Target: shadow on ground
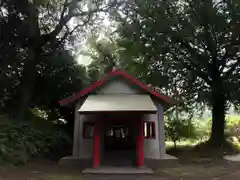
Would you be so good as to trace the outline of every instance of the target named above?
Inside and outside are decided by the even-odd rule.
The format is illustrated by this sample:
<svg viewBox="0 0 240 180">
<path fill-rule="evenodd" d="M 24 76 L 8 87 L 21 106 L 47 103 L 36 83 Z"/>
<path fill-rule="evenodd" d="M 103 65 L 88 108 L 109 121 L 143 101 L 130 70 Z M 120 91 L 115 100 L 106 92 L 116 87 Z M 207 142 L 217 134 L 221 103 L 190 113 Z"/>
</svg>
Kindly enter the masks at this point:
<svg viewBox="0 0 240 180">
<path fill-rule="evenodd" d="M 182 179 L 187 180 L 208 180 L 212 179 L 217 180 L 227 180 L 238 179 L 240 176 L 240 163 L 234 163 L 223 160 L 205 161 L 192 162 L 176 163 L 175 165 L 171 166 L 164 167 L 164 166 L 154 169 L 154 175 L 82 175 L 81 170 L 76 168 L 74 169 L 62 168 L 57 166 L 56 163 L 46 161 L 42 162 L 29 163 L 26 165 L 18 167 L 7 166 L 1 167 L 0 172 L 0 179 L 3 180 L 29 180 L 27 179 L 36 180 L 79 180 L 83 179 L 90 180 L 100 179 L 107 180 L 130 180 L 134 179 L 143 180 L 174 180 L 178 180 Z"/>
<path fill-rule="evenodd" d="M 96 180 L 94 179 L 103 180 L 130 180 L 134 179 L 143 180 L 214 180 L 232 180 L 239 179 L 240 175 L 240 163 L 227 161 L 222 159 L 222 156 L 229 154 L 233 154 L 239 152 L 232 147 L 228 146 L 218 149 L 209 148 L 208 144 L 202 144 L 192 148 L 186 147 L 178 149 L 170 149 L 168 153 L 179 158 L 179 160 L 172 163 L 164 163 L 154 170 L 154 175 L 87 175 L 83 175 L 78 167 L 75 167 L 74 169 L 59 167 L 56 162 L 45 160 L 36 160 L 35 162 L 31 162 L 25 165 L 16 167 L 7 165 L 3 166 L 0 166 L 0 180 L 60 180 Z"/>
</svg>

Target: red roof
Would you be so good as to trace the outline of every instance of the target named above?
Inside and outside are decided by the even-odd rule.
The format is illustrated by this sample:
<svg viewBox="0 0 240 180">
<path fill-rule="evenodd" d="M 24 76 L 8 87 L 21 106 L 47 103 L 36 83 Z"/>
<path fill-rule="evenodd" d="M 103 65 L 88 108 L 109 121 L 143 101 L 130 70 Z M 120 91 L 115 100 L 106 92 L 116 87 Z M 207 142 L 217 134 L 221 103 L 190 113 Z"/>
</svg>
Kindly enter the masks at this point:
<svg viewBox="0 0 240 180">
<path fill-rule="evenodd" d="M 70 97 L 63 99 L 59 101 L 60 105 L 64 105 L 72 103 L 81 97 L 82 97 L 92 92 L 93 91 L 97 88 L 101 86 L 108 80 L 112 77 L 121 76 L 128 80 L 133 84 L 134 84 L 152 95 L 160 100 L 165 102 L 169 104 L 172 104 L 173 102 L 171 98 L 167 96 L 163 95 L 149 87 L 149 86 L 141 82 L 134 77 L 125 72 L 124 72 L 120 70 L 114 70 L 102 79 L 93 84 L 85 89 L 81 91 Z"/>
</svg>

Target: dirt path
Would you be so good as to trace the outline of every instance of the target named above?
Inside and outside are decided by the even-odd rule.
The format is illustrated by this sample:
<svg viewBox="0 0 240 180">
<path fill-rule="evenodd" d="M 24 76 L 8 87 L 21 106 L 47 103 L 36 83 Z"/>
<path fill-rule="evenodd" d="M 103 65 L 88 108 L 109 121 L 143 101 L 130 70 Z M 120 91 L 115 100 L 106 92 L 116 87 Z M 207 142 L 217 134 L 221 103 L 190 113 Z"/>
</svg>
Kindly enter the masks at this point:
<svg viewBox="0 0 240 180">
<path fill-rule="evenodd" d="M 76 170 L 63 168 L 58 167 L 55 163 L 30 163 L 24 166 L 18 167 L 10 167 L 8 166 L 0 167 L 0 180 L 131 180 L 135 179 L 140 180 L 236 180 L 240 179 L 240 163 L 235 163 L 224 161 L 218 161 L 207 164 L 205 163 L 201 164 L 197 163 L 182 163 L 177 166 L 173 167 L 162 167 L 155 170 L 155 174 L 151 175 L 82 175 L 80 170 L 74 169 Z"/>
</svg>

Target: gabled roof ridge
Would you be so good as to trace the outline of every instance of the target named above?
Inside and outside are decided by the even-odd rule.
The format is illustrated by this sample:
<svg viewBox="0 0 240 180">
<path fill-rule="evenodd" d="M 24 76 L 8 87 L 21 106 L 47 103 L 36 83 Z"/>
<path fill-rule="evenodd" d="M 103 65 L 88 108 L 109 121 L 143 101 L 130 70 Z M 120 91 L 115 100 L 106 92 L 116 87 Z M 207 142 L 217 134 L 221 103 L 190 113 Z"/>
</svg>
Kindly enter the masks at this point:
<svg viewBox="0 0 240 180">
<path fill-rule="evenodd" d="M 102 79 L 94 83 L 88 87 L 81 91 L 77 93 L 70 97 L 63 99 L 58 102 L 60 105 L 64 105 L 72 103 L 77 100 L 77 99 L 90 93 L 95 89 L 101 86 L 108 80 L 112 77 L 121 76 L 122 76 L 128 80 L 132 83 L 136 85 L 142 89 L 148 92 L 159 99 L 169 104 L 171 104 L 173 103 L 170 97 L 160 94 L 158 91 L 154 90 L 148 85 L 141 82 L 134 77 L 127 73 L 119 69 L 115 69 L 107 75 Z"/>
</svg>

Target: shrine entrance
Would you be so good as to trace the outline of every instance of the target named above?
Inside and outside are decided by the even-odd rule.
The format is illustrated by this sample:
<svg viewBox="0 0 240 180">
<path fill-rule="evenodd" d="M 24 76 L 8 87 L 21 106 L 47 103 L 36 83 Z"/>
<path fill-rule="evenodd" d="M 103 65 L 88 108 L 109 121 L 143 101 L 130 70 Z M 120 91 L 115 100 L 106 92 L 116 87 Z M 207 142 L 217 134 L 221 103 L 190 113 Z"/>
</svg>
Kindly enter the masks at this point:
<svg viewBox="0 0 240 180">
<path fill-rule="evenodd" d="M 105 151 L 125 150 L 127 150 L 134 149 L 136 145 L 135 142 L 135 135 L 133 127 L 133 123 L 113 123 L 107 125 L 104 132 L 104 145 Z"/>
<path fill-rule="evenodd" d="M 137 139 L 138 135 L 137 120 L 132 119 L 118 118 L 117 119 L 116 116 L 114 120 L 106 119 L 106 120 L 102 122 L 102 130 L 103 134 L 102 139 L 102 164 L 108 166 L 137 166 Z"/>
</svg>

